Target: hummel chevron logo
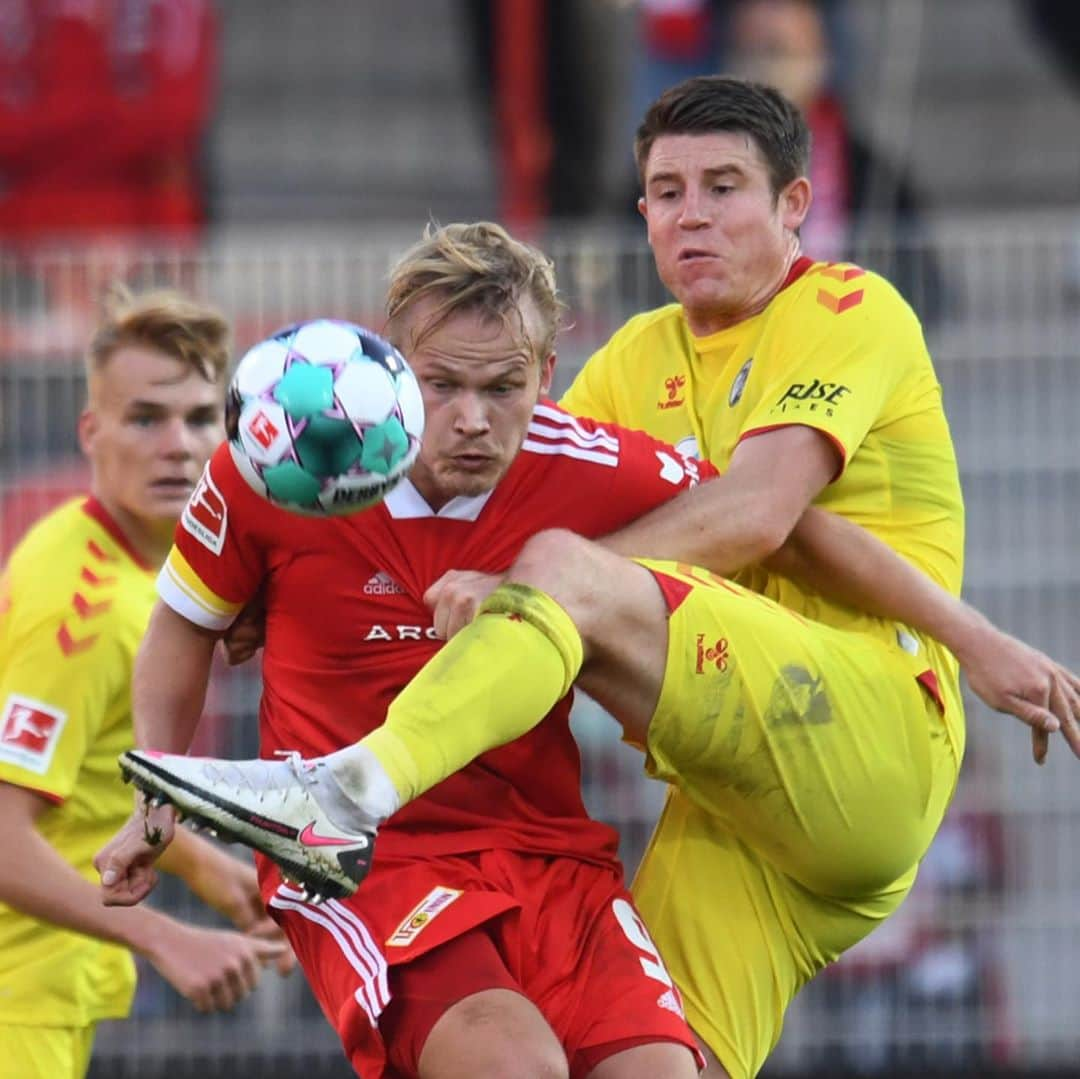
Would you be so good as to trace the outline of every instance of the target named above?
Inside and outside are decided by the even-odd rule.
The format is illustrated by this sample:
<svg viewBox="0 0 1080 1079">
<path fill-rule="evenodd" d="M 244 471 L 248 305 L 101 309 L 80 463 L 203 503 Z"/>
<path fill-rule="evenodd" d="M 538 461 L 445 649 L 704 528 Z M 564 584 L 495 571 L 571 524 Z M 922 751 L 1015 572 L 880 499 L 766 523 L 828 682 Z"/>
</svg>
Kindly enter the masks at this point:
<svg viewBox="0 0 1080 1079">
<path fill-rule="evenodd" d="M 91 647 L 98 637 L 97 632 L 81 638 L 73 636 L 66 623 L 61 623 L 56 635 L 58 643 L 64 655 L 69 656 L 82 652 Z"/>
<path fill-rule="evenodd" d="M 113 605 L 113 599 L 107 599 L 94 603 L 87 600 L 80 592 L 75 592 L 72 598 L 72 606 L 81 619 L 88 620 L 107 612 Z"/>
<path fill-rule="evenodd" d="M 86 582 L 94 586 L 101 586 L 114 584 L 117 580 L 116 575 L 106 575 L 100 576 L 88 567 L 82 566 L 80 576 Z"/>
<path fill-rule="evenodd" d="M 315 829 L 313 820 L 298 834 L 298 841 L 309 847 L 320 846 L 343 846 L 356 844 L 366 837 L 343 838 L 339 837 L 331 837 L 318 834 Z"/>
</svg>

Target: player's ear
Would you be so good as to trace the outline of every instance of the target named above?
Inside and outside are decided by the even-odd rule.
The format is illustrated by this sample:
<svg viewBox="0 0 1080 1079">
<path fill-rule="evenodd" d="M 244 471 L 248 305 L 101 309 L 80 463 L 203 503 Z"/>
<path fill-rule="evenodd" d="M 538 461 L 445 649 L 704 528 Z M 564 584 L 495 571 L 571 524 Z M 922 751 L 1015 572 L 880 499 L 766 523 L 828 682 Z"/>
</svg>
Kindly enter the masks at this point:
<svg viewBox="0 0 1080 1079">
<path fill-rule="evenodd" d="M 100 426 L 98 417 L 92 409 L 87 408 L 80 414 L 77 425 L 77 431 L 80 448 L 84 455 L 88 456 L 91 454 L 93 445 Z"/>
<path fill-rule="evenodd" d="M 810 182 L 804 175 L 790 182 L 779 195 L 779 209 L 784 227 L 792 231 L 796 230 L 801 226 L 807 215 L 812 201 L 812 192 Z"/>
<path fill-rule="evenodd" d="M 556 354 L 554 351 L 545 358 L 541 360 L 540 375 L 540 390 L 542 394 L 548 394 L 552 384 L 556 361 Z"/>
</svg>

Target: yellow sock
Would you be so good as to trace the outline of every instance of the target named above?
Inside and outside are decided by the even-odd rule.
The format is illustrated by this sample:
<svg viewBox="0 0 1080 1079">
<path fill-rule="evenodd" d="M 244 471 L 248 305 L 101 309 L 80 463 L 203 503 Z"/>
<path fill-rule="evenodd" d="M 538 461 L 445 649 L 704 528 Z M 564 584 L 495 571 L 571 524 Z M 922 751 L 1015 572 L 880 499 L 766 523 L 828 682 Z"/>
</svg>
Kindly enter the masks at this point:
<svg viewBox="0 0 1080 1079">
<path fill-rule="evenodd" d="M 509 742 L 532 729 L 569 690 L 583 662 L 582 640 L 571 618 L 549 595 L 528 586 L 513 583 L 500 586 L 481 606 L 479 615 L 421 669 L 390 707 L 384 724 L 358 743 L 374 754 L 394 785 L 403 804 L 425 792 L 486 751 Z"/>
</svg>

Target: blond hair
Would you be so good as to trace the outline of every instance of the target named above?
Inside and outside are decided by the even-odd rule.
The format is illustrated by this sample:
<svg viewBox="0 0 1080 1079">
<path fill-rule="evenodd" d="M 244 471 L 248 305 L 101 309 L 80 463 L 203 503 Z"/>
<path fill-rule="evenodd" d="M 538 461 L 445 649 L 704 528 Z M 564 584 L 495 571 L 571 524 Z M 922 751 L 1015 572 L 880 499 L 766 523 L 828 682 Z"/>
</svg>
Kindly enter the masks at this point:
<svg viewBox="0 0 1080 1079">
<path fill-rule="evenodd" d="M 181 362 L 210 382 L 224 384 L 230 353 L 230 328 L 226 319 L 216 310 L 198 303 L 174 290 L 157 290 L 135 295 L 124 285 L 115 283 L 105 297 L 103 315 L 91 338 L 85 357 L 85 367 L 88 380 L 103 370 L 118 350 L 130 346 L 151 348 Z"/>
<path fill-rule="evenodd" d="M 557 292 L 553 263 L 539 249 L 515 239 L 501 226 L 491 222 L 426 226 L 422 239 L 405 252 L 392 269 L 386 305 L 388 338 L 407 355 L 451 316 L 465 310 L 478 311 L 505 324 L 513 334 L 523 337 L 534 357 L 543 360 L 554 351 L 555 338 L 560 327 L 564 306 Z M 425 324 L 409 343 L 400 340 L 402 316 L 420 300 L 430 297 L 437 301 Z M 533 341 L 520 306 L 524 298 L 531 298 L 539 319 L 537 339 Z"/>
</svg>

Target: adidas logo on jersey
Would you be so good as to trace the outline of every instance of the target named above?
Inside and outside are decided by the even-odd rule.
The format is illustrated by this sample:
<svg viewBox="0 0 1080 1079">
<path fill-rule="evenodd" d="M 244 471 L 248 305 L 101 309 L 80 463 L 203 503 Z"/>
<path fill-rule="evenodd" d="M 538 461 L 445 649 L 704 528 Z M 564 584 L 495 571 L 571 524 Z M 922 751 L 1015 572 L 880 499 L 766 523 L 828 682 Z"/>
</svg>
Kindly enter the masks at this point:
<svg viewBox="0 0 1080 1079">
<path fill-rule="evenodd" d="M 363 587 L 363 594 L 368 595 L 381 595 L 404 594 L 404 590 L 396 581 L 382 570 L 373 574 Z"/>
<path fill-rule="evenodd" d="M 685 1018 L 683 1009 L 680 1001 L 674 990 L 668 989 L 658 998 L 657 1003 L 660 1008 L 668 1010 L 676 1014 L 681 1018 Z"/>
</svg>

